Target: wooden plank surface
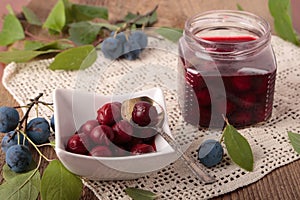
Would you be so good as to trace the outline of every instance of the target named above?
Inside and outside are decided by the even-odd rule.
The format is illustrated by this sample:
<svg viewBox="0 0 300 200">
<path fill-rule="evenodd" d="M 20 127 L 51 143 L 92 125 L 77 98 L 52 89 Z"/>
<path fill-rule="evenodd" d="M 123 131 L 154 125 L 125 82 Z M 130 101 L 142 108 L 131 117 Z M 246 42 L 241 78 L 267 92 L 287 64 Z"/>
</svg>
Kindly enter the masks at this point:
<svg viewBox="0 0 300 200">
<path fill-rule="evenodd" d="M 129 0 L 125 1 L 121 0 L 73 0 L 72 2 L 86 3 L 93 5 L 99 5 L 107 7 L 110 15 L 109 20 L 114 21 L 124 17 L 128 11 L 144 13 L 158 4 L 158 16 L 159 20 L 156 26 L 167 26 L 183 28 L 184 23 L 187 18 L 197 13 L 214 9 L 236 9 L 236 4 L 239 3 L 244 9 L 265 17 L 272 25 L 272 20 L 268 11 L 267 4 L 267 0 L 254 0 L 250 1 L 244 0 L 184 0 L 177 1 L 167 0 L 154 0 L 150 1 L 142 0 L 138 1 L 134 0 Z M 257 182 L 245 187 L 238 189 L 232 192 L 213 199 L 223 200 L 236 199 L 252 199 L 289 200 L 300 199 L 300 160 L 297 161 L 275 170 Z M 49 0 L 45 1 L 33 0 L 29 3 L 29 7 L 35 11 L 41 19 L 45 19 L 51 7 L 55 4 L 56 0 Z M 10 106 L 18 105 L 17 104 L 11 95 L 5 89 L 1 83 L 0 86 L 0 106 L 6 105 Z M 81 199 L 88 200 L 92 200 L 97 199 L 89 189 L 85 188 Z M 44 148 L 43 152 L 51 157 L 55 157 L 55 152 L 50 148 Z M 1 165 L 4 165 L 4 155 L 2 151 L 0 157 Z M 42 171 L 47 163 L 45 161 L 42 165 Z M 2 181 L 2 175 L 0 175 L 0 181 Z M 0 76 L 2 69 L 0 65 Z"/>
</svg>

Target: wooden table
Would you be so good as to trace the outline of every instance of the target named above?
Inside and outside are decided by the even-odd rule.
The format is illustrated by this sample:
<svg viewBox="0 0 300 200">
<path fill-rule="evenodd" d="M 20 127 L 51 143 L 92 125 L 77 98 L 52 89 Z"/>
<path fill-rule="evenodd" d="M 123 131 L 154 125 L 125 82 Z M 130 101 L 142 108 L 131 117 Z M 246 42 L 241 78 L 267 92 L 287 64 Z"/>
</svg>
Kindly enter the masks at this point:
<svg viewBox="0 0 300 200">
<path fill-rule="evenodd" d="M 144 0 L 140 1 L 130 0 L 126 1 L 118 0 L 113 1 L 107 0 L 73 0 L 72 2 L 86 3 L 94 5 L 106 6 L 109 10 L 110 16 L 110 20 L 114 21 L 125 15 L 128 11 L 144 13 L 152 8 L 157 4 L 159 5 L 158 14 L 159 22 L 155 25 L 160 26 L 167 26 L 183 28 L 184 22 L 187 18 L 199 12 L 214 9 L 236 9 L 236 4 L 237 2 L 247 10 L 263 16 L 271 23 L 273 23 L 267 8 L 267 0 L 239 1 L 234 1 L 212 0 L 208 1 L 200 0 L 175 1 L 167 0 L 157 1 L 159 0 L 148 1 Z M 257 182 L 245 187 L 238 189 L 232 192 L 213 199 L 256 199 L 289 200 L 300 199 L 300 160 L 299 160 L 273 171 Z M 50 9 L 56 0 L 41 1 L 39 0 L 32 0 L 29 5 L 38 15 L 41 19 L 45 19 Z M 0 83 L 0 106 L 15 106 L 17 103 L 4 87 Z M 84 188 L 82 199 L 90 200 L 97 199 L 94 195 L 88 188 Z M 44 148 L 42 152 L 53 158 L 56 156 L 54 150 L 50 148 Z M 3 152 L 0 152 L 1 167 L 4 163 L 4 156 Z M 41 172 L 46 167 L 47 162 L 42 163 Z M 3 67 L 0 67 L 0 75 L 1 77 Z M 0 182 L 4 180 L 1 175 L 0 177 Z M 4 136 L 0 135 L 0 139 Z"/>
</svg>

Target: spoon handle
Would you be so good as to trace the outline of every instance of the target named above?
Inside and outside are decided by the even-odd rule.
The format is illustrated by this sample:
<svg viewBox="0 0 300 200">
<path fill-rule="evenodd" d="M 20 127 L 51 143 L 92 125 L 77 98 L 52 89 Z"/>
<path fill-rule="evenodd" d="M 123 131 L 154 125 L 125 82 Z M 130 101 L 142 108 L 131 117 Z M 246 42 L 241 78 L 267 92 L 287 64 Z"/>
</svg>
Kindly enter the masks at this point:
<svg viewBox="0 0 300 200">
<path fill-rule="evenodd" d="M 197 178 L 204 182 L 205 184 L 209 184 L 215 182 L 216 180 L 206 172 L 203 165 L 199 162 L 199 164 L 197 161 L 197 163 L 190 157 L 185 154 L 184 153 L 181 148 L 179 144 L 171 137 L 161 129 L 159 132 L 159 133 L 171 146 L 180 156 L 180 157 L 185 163 Z"/>
</svg>

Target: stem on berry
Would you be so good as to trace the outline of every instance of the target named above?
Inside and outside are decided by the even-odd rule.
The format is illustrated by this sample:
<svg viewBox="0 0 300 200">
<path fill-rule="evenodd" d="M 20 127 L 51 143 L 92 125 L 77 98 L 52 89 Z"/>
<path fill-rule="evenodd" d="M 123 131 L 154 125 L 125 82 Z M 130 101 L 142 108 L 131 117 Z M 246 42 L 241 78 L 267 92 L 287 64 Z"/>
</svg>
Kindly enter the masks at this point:
<svg viewBox="0 0 300 200">
<path fill-rule="evenodd" d="M 49 143 L 44 143 L 46 144 L 36 145 L 38 148 L 41 147 L 48 146 L 55 147 L 55 144 Z"/>
<path fill-rule="evenodd" d="M 41 101 L 39 101 L 37 102 L 45 106 L 50 110 L 53 112 L 54 112 L 54 109 L 51 107 L 49 106 L 54 104 L 52 103 L 48 103 Z"/>
<path fill-rule="evenodd" d="M 42 158 L 43 157 L 39 156 L 39 160 L 38 164 L 36 168 L 37 171 L 40 166 Z"/>
<path fill-rule="evenodd" d="M 158 9 L 158 5 L 156 5 L 152 10 L 143 15 L 140 15 L 135 18 L 124 24 L 124 26 L 119 28 L 119 29 L 115 31 L 118 32 L 116 33 L 121 32 L 127 29 L 132 25 L 134 24 L 141 19 L 145 17 L 149 17 Z"/>
<path fill-rule="evenodd" d="M 118 28 L 114 33 L 113 37 L 115 38 L 117 34 L 126 30 L 134 24 L 139 20 L 145 17 L 149 17 L 149 19 L 151 15 L 157 10 L 158 6 L 157 4 L 152 10 L 143 15 L 139 15 L 135 18 L 134 18 L 126 23 L 125 22 L 123 26 Z M 96 47 L 104 40 L 102 39 L 99 40 L 93 43 L 93 46 Z M 143 26 L 147 24 L 146 23 L 144 24 L 143 25 Z M 126 39 L 128 40 L 127 36 Z M 149 22 L 150 21 L 146 22 L 149 23 Z M 144 29 L 144 27 L 141 28 Z"/>
<path fill-rule="evenodd" d="M 31 103 L 30 103 L 28 108 L 24 116 L 21 120 L 19 124 L 19 128 L 21 129 L 22 127 L 22 125 L 25 121 L 25 129 L 24 127 L 25 131 L 27 127 L 27 120 L 30 112 L 32 108 L 36 103 L 37 101 L 38 103 L 39 98 L 43 96 L 43 93 L 39 93 L 39 95 L 33 99 L 30 99 Z"/>
<path fill-rule="evenodd" d="M 38 96 L 33 99 L 30 99 L 31 103 L 30 103 L 25 106 L 20 106 L 16 107 L 16 108 L 20 107 L 19 108 L 25 107 L 29 109 L 26 110 L 26 112 L 22 118 L 19 122 L 19 124 L 17 130 L 20 130 L 24 127 L 22 126 L 25 121 L 25 125 L 24 130 L 26 130 L 27 126 L 27 120 L 30 112 L 32 108 L 36 103 L 37 101 L 38 103 L 39 97 L 40 99 L 43 95 L 43 93 L 40 93 Z M 8 141 L 8 143 L 10 139 L 14 137 L 15 137 L 15 136 L 17 132 L 15 131 L 12 135 Z"/>
<path fill-rule="evenodd" d="M 41 101 L 35 101 L 38 103 L 45 105 L 53 105 L 53 103 L 49 103 Z"/>
<path fill-rule="evenodd" d="M 18 136 L 17 140 L 17 144 L 20 144 L 20 135 L 21 134 L 17 133 L 17 138 Z"/>
<path fill-rule="evenodd" d="M 227 125 L 231 125 L 230 124 L 227 117 L 223 114 L 222 115 L 222 116 Z"/>
<path fill-rule="evenodd" d="M 17 109 L 20 108 L 28 108 L 30 106 L 26 105 L 24 106 L 14 106 L 13 108 Z"/>
<path fill-rule="evenodd" d="M 39 116 L 38 111 L 38 106 L 39 108 L 38 104 L 35 104 L 36 117 L 38 117 Z"/>
<path fill-rule="evenodd" d="M 24 130 L 26 130 L 27 126 L 27 120 L 30 112 L 32 108 L 39 100 L 39 98 L 43 96 L 43 93 L 39 93 L 39 95 L 33 99 L 30 99 L 31 103 L 27 104 L 28 105 L 24 106 L 28 108 L 26 112 L 22 118 L 19 122 L 18 128 L 16 129 L 21 130 L 23 127 L 23 123 L 25 122 Z M 14 132 L 11 137 L 8 141 L 8 143 L 10 139 L 14 137 L 15 137 L 15 136 L 17 132 Z"/>
<path fill-rule="evenodd" d="M 226 123 L 226 125 L 230 125 L 228 120 L 223 113 L 222 116 L 224 120 Z M 221 137 L 219 142 L 221 143 L 223 141 L 224 137 L 224 131 L 223 129 Z M 226 128 L 225 126 L 224 130 Z"/>
<path fill-rule="evenodd" d="M 21 130 L 17 130 L 22 134 L 23 134 L 23 135 L 36 150 L 40 156 L 41 156 L 46 160 L 49 162 L 53 161 L 52 160 L 48 158 L 40 151 L 38 147 L 26 134 L 26 133 Z"/>
</svg>

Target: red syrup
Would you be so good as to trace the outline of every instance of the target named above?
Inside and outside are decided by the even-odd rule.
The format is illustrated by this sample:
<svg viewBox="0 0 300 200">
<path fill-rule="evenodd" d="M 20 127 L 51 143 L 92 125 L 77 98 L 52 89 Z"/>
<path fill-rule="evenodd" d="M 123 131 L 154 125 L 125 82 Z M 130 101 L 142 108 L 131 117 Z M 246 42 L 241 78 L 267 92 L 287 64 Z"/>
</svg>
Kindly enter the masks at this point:
<svg viewBox="0 0 300 200">
<path fill-rule="evenodd" d="M 217 36 L 219 37 L 201 37 L 201 39 L 209 41 L 217 42 L 228 43 L 238 43 L 252 41 L 256 40 L 256 38 L 252 36 L 233 36 L 223 37 Z"/>
<path fill-rule="evenodd" d="M 223 116 L 225 116 L 231 124 L 237 127 L 242 127 L 258 123 L 266 120 L 271 116 L 276 72 L 276 64 L 272 56 L 272 52 L 267 50 L 245 59 L 212 59 L 203 59 L 195 58 L 195 54 L 182 56 L 180 51 L 179 68 L 179 74 L 183 76 L 179 80 L 179 95 L 184 104 L 181 104 L 184 118 L 188 123 L 194 124 L 198 124 L 203 127 L 220 127 L 224 126 Z M 257 39 L 251 36 L 233 36 L 231 37 L 210 37 L 200 38 L 215 44 L 207 46 L 203 45 L 208 53 L 233 52 L 237 45 L 246 44 Z"/>
</svg>

